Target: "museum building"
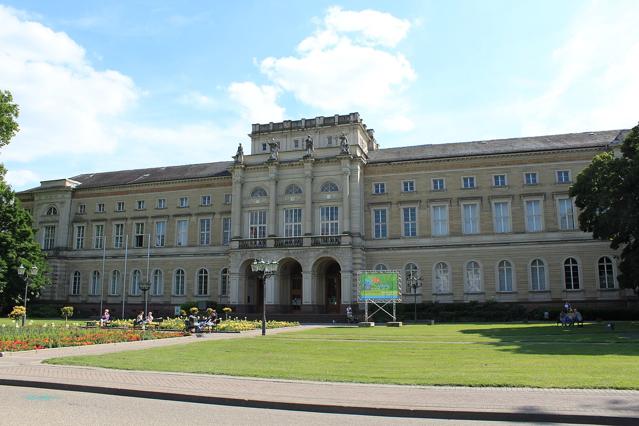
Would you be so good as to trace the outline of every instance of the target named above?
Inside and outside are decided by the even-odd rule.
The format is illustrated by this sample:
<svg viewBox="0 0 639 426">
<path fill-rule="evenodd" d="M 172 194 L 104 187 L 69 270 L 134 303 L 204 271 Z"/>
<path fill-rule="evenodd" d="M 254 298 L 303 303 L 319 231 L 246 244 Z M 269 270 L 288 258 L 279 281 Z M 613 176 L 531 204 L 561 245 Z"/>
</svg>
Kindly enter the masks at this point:
<svg viewBox="0 0 639 426">
<path fill-rule="evenodd" d="M 18 194 L 25 208 L 31 212 L 38 239 L 48 258 L 50 283 L 39 300 L 82 307 L 85 313 L 106 305 L 119 316 L 123 306 L 128 316 L 143 305 L 142 283 L 150 283 L 147 297 L 152 311 L 171 315 L 180 304 L 195 301 L 200 306 L 229 306 L 239 313 L 269 312 L 305 315 L 343 313 L 346 306 L 357 303 L 357 275 L 361 270 L 398 270 L 402 278 L 403 298 L 412 303 L 415 293 L 418 302 L 495 301 L 549 306 L 567 300 L 582 304 L 617 304 L 629 296 L 617 284 L 616 255 L 607 244 L 578 229 L 578 212 L 568 192 L 572 181 L 596 154 L 619 144 L 627 131 L 619 130 L 380 149 L 373 130 L 366 127 L 358 113 L 252 125 L 249 154 L 240 145 L 231 161 L 87 174 L 50 181 Z M 277 261 L 276 274 L 265 280 L 251 269 L 254 259 Z"/>
</svg>

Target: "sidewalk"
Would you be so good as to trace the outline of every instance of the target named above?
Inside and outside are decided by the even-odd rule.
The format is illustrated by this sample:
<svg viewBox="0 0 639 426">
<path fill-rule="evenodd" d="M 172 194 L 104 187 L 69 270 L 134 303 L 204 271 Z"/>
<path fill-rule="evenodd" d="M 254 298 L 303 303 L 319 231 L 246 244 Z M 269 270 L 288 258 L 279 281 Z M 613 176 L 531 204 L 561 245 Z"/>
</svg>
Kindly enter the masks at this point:
<svg viewBox="0 0 639 426">
<path fill-rule="evenodd" d="M 99 354 L 127 350 L 212 340 L 259 336 L 260 330 L 239 334 L 212 334 L 199 338 L 191 336 L 181 338 L 12 353 L 5 353 L 0 360 L 0 385 L 28 386 L 204 403 L 278 409 L 404 417 L 440 418 L 466 420 L 553 422 L 591 424 L 639 424 L 639 391 L 607 390 L 578 390 L 511 388 L 483 388 L 377 385 L 246 378 L 179 373 L 139 372 L 83 367 L 56 366 L 41 364 L 44 359 L 62 356 Z M 269 330 L 270 334 L 296 330 L 297 328 Z"/>
</svg>

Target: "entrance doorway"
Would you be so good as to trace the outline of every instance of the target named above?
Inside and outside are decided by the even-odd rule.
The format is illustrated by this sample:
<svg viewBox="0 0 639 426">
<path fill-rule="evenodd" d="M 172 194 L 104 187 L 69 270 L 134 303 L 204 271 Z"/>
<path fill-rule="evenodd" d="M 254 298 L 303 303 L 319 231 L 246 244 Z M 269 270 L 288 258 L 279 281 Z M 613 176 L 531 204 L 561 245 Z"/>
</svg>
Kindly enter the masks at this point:
<svg viewBox="0 0 639 426">
<path fill-rule="evenodd" d="M 339 313 L 341 304 L 341 270 L 339 264 L 335 261 L 331 261 L 326 267 L 324 277 L 325 299 L 326 313 Z"/>
</svg>

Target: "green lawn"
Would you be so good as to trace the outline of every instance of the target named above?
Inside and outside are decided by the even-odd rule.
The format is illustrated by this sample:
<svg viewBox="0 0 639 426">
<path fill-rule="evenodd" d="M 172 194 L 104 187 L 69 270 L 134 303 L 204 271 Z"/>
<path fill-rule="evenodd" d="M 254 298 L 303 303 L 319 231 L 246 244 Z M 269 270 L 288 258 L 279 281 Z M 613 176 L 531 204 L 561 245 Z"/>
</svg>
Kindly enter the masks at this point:
<svg viewBox="0 0 639 426">
<path fill-rule="evenodd" d="M 50 363 L 125 369 L 185 372 L 309 380 L 431 385 L 502 386 L 639 389 L 639 323 L 618 323 L 614 331 L 608 330 L 604 324 L 588 324 L 584 327 L 564 328 L 547 324 L 460 324 L 450 325 L 360 328 L 334 327 L 279 334 L 271 336 L 220 341 L 204 341 L 191 344 L 89 357 L 73 357 L 53 359 Z"/>
</svg>

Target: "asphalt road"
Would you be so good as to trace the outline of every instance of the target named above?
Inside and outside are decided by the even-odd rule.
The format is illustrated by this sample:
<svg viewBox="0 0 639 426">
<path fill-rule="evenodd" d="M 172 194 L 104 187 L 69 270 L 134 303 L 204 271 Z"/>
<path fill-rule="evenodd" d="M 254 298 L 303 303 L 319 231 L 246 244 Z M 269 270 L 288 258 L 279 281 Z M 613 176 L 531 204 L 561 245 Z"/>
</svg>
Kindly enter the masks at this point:
<svg viewBox="0 0 639 426">
<path fill-rule="evenodd" d="M 120 424 L 137 425 L 161 425 L 200 424 L 231 425 L 358 425 L 375 426 L 398 425 L 481 425 L 496 424 L 492 422 L 473 422 L 454 420 L 432 420 L 314 413 L 224 406 L 124 397 L 120 396 L 29 388 L 25 387 L 0 386 L 0 425 L 18 424 L 23 425 L 105 425 L 112 426 Z"/>
</svg>

